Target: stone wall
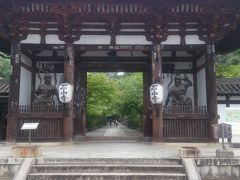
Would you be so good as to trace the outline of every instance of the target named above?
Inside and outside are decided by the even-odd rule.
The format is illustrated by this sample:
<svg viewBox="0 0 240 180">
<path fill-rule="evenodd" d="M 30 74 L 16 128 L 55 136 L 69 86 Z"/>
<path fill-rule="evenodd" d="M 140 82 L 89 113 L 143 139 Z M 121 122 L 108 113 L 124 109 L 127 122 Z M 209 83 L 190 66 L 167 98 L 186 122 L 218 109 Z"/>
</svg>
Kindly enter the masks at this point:
<svg viewBox="0 0 240 180">
<path fill-rule="evenodd" d="M 0 159 L 0 179 L 3 180 L 12 180 L 15 175 L 17 172 L 21 164 L 22 160 L 23 159 L 7 158 L 5 159 Z"/>
<path fill-rule="evenodd" d="M 220 158 L 222 159 L 214 158 L 208 158 L 204 159 L 196 159 L 196 163 L 198 170 L 199 173 L 202 179 L 203 180 L 235 180 L 240 179 L 240 159 L 230 159 Z"/>
</svg>

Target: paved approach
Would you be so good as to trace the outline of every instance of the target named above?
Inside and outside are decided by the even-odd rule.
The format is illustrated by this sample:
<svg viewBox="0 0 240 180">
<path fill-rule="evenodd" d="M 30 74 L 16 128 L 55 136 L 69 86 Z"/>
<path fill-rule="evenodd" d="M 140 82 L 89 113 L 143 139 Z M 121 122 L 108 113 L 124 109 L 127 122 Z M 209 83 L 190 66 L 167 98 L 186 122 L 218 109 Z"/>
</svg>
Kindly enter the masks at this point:
<svg viewBox="0 0 240 180">
<path fill-rule="evenodd" d="M 217 143 L 157 143 L 135 142 L 94 142 L 78 143 L 70 142 L 68 143 L 58 142 L 50 143 L 32 143 L 32 145 L 40 145 L 42 152 L 42 157 L 45 158 L 171 158 L 178 157 L 178 149 L 181 147 L 191 146 L 192 147 L 197 147 L 200 151 L 201 154 L 200 157 L 215 157 L 215 150 L 221 148 L 221 144 Z M 88 133 L 87 132 L 87 136 L 105 136 L 112 137 L 121 136 L 125 137 L 143 136 L 140 132 L 130 129 L 120 123 L 118 127 L 113 127 L 105 126 L 99 129 L 94 130 Z M 14 144 L 2 143 L 0 146 L 0 157 L 2 158 L 11 157 L 11 148 L 14 146 L 23 145 L 27 144 L 21 143 Z M 240 148 L 232 148 L 236 157 L 240 158 Z"/>
<path fill-rule="evenodd" d="M 201 154 L 200 157 L 216 157 L 215 150 L 221 148 L 221 144 L 216 143 L 157 143 L 127 142 L 94 142 L 80 143 L 76 144 L 73 142 L 70 143 L 33 143 L 33 145 L 40 145 L 42 152 L 42 157 L 45 158 L 173 158 L 178 157 L 178 148 L 183 147 L 190 146 L 199 148 Z M 11 149 L 13 146 L 24 145 L 23 143 L 19 143 L 15 144 L 1 144 L 0 149 L 0 154 L 1 158 L 11 157 Z M 240 148 L 231 148 L 234 152 L 236 158 L 240 158 Z"/>
<path fill-rule="evenodd" d="M 113 123 L 110 127 L 110 125 L 107 125 L 101 128 L 96 129 L 87 133 L 86 135 L 89 136 L 110 136 L 127 137 L 141 137 L 142 135 L 142 133 L 136 130 L 131 129 L 127 127 L 121 123 L 118 123 L 118 124 L 116 127 Z"/>
</svg>

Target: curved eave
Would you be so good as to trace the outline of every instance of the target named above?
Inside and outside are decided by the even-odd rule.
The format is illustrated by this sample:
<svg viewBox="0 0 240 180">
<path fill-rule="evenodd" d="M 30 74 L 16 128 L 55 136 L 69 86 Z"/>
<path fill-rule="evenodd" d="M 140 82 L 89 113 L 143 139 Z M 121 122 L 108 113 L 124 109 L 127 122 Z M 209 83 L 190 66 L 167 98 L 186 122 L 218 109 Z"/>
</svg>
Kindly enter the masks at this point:
<svg viewBox="0 0 240 180">
<path fill-rule="evenodd" d="M 231 32 L 216 45 L 216 49 L 217 53 L 224 54 L 222 53 L 227 53 L 231 52 L 240 48 L 240 25 L 236 30 Z"/>
<path fill-rule="evenodd" d="M 217 96 L 240 96 L 240 93 L 217 93 Z"/>
<path fill-rule="evenodd" d="M 7 40 L 0 37 L 0 51 L 6 53 L 6 54 L 10 54 L 11 52 L 11 43 Z"/>
<path fill-rule="evenodd" d="M 220 96 L 240 96 L 240 78 L 221 78 L 217 79 L 216 84 L 217 82 L 217 95 Z"/>
</svg>

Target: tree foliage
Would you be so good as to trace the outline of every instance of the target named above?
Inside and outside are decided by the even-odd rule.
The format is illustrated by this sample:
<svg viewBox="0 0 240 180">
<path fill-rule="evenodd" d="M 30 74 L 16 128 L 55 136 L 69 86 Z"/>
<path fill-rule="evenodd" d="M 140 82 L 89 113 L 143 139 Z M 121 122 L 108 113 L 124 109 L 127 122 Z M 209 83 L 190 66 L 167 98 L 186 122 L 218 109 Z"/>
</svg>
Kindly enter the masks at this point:
<svg viewBox="0 0 240 180">
<path fill-rule="evenodd" d="M 104 125 L 106 122 L 106 117 L 110 116 L 110 115 L 114 114 L 114 110 L 112 107 L 113 101 L 116 91 L 115 84 L 114 86 L 114 81 L 107 76 L 103 73 L 88 73 L 87 94 L 87 109 L 88 129 L 90 129 L 94 127 Z"/>
<path fill-rule="evenodd" d="M 239 65 L 240 63 L 240 49 L 239 49 L 235 51 L 230 53 L 224 54 L 222 54 L 218 55 L 216 60 L 217 62 L 217 64 L 222 65 L 228 66 L 233 65 Z"/>
<path fill-rule="evenodd" d="M 216 67 L 217 71 L 216 72 L 217 77 L 220 78 L 239 78 L 240 76 L 240 65 L 231 65 L 227 66 L 225 65 L 221 65 L 217 64 Z"/>
<path fill-rule="evenodd" d="M 226 54 L 218 55 L 216 59 L 216 74 L 218 78 L 239 78 L 240 76 L 240 49 L 233 52 Z"/>
<path fill-rule="evenodd" d="M 10 76 L 11 71 L 10 64 L 10 57 L 9 57 L 5 54 L 1 52 L 0 53 L 0 78 L 9 78 Z"/>
<path fill-rule="evenodd" d="M 106 73 L 108 74 L 101 73 L 89 73 L 88 76 L 87 116 L 88 120 L 88 128 L 90 129 L 93 127 L 103 125 L 106 121 L 107 117 L 111 117 L 123 121 L 129 126 L 135 128 L 142 129 L 142 121 L 143 97 L 143 92 L 142 73 L 134 73 L 126 74 L 123 76 L 119 76 L 115 73 Z"/>
<path fill-rule="evenodd" d="M 143 80 L 142 73 L 129 73 L 131 74 L 127 74 L 117 81 L 118 97 L 119 97 L 116 102 L 116 108 L 121 119 L 126 122 L 128 126 L 133 128 L 142 129 L 143 109 Z"/>
</svg>

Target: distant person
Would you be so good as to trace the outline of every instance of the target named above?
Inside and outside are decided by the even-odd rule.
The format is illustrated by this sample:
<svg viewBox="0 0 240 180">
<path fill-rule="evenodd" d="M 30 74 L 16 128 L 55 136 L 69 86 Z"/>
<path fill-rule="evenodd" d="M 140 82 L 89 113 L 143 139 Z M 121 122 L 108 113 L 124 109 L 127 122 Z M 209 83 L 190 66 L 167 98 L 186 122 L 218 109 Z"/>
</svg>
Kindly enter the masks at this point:
<svg viewBox="0 0 240 180">
<path fill-rule="evenodd" d="M 118 125 L 118 121 L 116 120 L 113 122 L 115 123 L 115 127 L 119 126 Z"/>
<path fill-rule="evenodd" d="M 110 128 L 112 125 L 112 119 L 110 117 L 109 122 Z"/>
</svg>

